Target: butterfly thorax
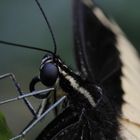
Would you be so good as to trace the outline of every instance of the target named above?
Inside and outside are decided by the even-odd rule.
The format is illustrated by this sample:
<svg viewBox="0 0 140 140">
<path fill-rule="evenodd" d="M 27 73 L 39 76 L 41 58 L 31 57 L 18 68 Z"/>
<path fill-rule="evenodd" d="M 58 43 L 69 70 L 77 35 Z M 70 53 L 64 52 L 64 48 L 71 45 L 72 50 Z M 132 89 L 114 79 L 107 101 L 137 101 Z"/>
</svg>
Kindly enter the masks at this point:
<svg viewBox="0 0 140 140">
<path fill-rule="evenodd" d="M 95 108 L 97 103 L 98 103 L 101 98 L 102 98 L 101 95 L 99 88 L 93 84 L 89 83 L 83 79 L 82 78 L 82 77 L 74 72 L 66 65 L 62 62 L 60 58 L 58 58 L 57 61 L 57 63 L 59 71 L 59 79 L 60 87 L 66 92 L 69 99 L 71 103 L 72 103 L 76 106 L 75 107 L 91 108 Z"/>
</svg>

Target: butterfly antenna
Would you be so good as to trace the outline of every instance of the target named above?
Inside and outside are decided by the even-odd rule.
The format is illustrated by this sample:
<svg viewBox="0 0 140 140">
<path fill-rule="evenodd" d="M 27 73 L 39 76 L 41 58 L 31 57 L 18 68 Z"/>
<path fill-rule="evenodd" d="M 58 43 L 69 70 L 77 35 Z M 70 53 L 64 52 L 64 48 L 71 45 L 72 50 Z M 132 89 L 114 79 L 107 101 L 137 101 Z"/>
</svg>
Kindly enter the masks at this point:
<svg viewBox="0 0 140 140">
<path fill-rule="evenodd" d="M 51 51 L 44 49 L 30 46 L 20 44 L 11 42 L 7 42 L 7 41 L 0 40 L 0 43 L 3 44 L 7 45 L 12 46 L 23 48 L 28 48 L 29 49 L 41 51 L 45 52 L 52 53 Z"/>
<path fill-rule="evenodd" d="M 35 1 L 37 4 L 45 20 L 47 24 L 52 37 L 53 42 L 54 46 L 54 55 L 55 53 L 56 55 L 57 47 L 54 35 L 50 24 L 45 13 L 44 12 L 44 11 L 41 5 L 38 0 L 35 0 Z"/>
</svg>

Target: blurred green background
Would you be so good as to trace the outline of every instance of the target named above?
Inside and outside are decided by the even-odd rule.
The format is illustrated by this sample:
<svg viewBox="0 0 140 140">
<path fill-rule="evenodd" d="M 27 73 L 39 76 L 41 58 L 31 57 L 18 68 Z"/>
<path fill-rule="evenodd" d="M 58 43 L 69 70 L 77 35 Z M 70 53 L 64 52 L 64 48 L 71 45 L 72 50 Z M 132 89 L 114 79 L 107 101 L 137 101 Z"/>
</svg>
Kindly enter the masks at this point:
<svg viewBox="0 0 140 140">
<path fill-rule="evenodd" d="M 52 38 L 51 37 L 46 24 L 37 6 L 33 0 L 11 0 L 13 1 L 5 0 L 0 0 L 0 40 L 3 40 L 32 46 L 40 48 L 44 48 L 49 50 L 53 50 Z M 73 39 L 72 16 L 72 0 L 58 0 L 60 1 L 52 0 L 40 0 L 40 2 L 43 6 L 43 8 L 46 13 L 52 27 L 56 40 L 58 48 L 58 53 L 65 62 L 75 70 L 75 64 L 73 52 Z M 0 44 L 0 75 L 9 72 L 15 73 L 17 79 L 19 82 L 23 91 L 28 92 L 28 87 L 29 83 L 34 76 L 38 75 L 39 71 L 39 67 L 42 56 L 43 57 L 44 53 L 38 51 L 6 46 L 7 45 Z M 139 26 L 140 24 L 140 14 L 139 10 L 140 6 L 140 0 L 119 0 L 115 1 L 109 0 L 95 0 L 106 12 L 108 14 L 114 18 L 124 31 L 127 35 L 130 40 L 139 51 L 140 49 L 140 40 L 139 42 L 140 30 Z M 20 132 L 32 117 L 30 113 L 24 105 L 24 102 L 17 102 L 11 103 L 4 105 L 0 106 L 0 110 L 4 113 L 8 123 L 10 127 L 14 134 Z M 11 97 L 18 95 L 17 94 L 10 80 L 11 79 L 0 80 L 0 100 L 5 99 Z M 35 128 L 29 135 L 28 139 L 33 139 L 39 130 Z M 35 105 L 37 103 L 37 99 L 31 98 L 33 104 Z"/>
</svg>

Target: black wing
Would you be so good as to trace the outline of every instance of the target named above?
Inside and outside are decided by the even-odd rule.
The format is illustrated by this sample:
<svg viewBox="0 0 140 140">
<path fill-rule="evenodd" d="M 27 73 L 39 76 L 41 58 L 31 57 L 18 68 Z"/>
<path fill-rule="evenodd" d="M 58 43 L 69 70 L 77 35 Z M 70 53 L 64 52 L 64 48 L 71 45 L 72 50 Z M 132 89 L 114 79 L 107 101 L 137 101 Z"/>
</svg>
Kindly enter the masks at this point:
<svg viewBox="0 0 140 140">
<path fill-rule="evenodd" d="M 105 116 L 107 116 L 106 113 L 107 115 L 106 111 L 109 109 L 100 112 L 97 108 L 96 112 L 97 110 L 97 115 L 95 112 L 94 116 L 96 117 L 92 118 L 90 117 L 89 113 L 86 112 L 86 110 L 80 113 L 75 112 L 73 108 L 72 110 L 72 107 L 68 107 L 65 111 L 61 113 L 58 117 L 48 125 L 47 126 L 41 133 L 38 137 L 37 140 L 115 140 L 117 139 L 112 136 L 114 136 L 114 132 L 108 132 L 108 128 L 114 126 L 110 123 L 113 122 L 109 120 L 112 118 L 102 118 L 99 114 L 104 112 Z M 108 123 L 107 128 L 106 127 L 105 123 Z M 105 103 L 102 107 L 100 106 L 102 108 L 104 108 Z M 90 113 L 94 113 L 92 111 L 91 109 Z M 116 123 L 115 121 L 114 123 Z M 105 132 L 106 130 L 106 134 Z M 102 122 L 104 123 L 101 123 Z"/>
<path fill-rule="evenodd" d="M 78 120 L 78 114 L 75 112 L 74 111 L 71 107 L 68 107 L 48 125 L 46 127 L 37 138 L 36 140 L 49 140 L 53 139 L 54 136 L 58 133 L 64 129 L 68 126 L 77 122 Z"/>
<path fill-rule="evenodd" d="M 110 27 L 106 26 L 103 22 L 108 22 L 103 19 L 101 19 L 105 21 L 101 21 L 100 17 L 102 13 L 101 9 L 94 4 L 93 3 L 89 3 L 85 4 L 81 0 L 77 0 L 76 2 L 75 0 L 74 21 L 74 30 L 75 46 L 75 50 L 77 62 L 79 69 L 88 80 L 101 85 L 104 90 L 104 91 L 116 109 L 116 117 L 120 112 L 123 101 L 122 99 L 123 91 L 121 87 L 121 79 L 122 71 L 121 73 L 122 64 L 119 55 L 120 55 L 118 50 L 116 46 L 117 46 L 117 41 L 116 34 L 112 31 Z"/>
<path fill-rule="evenodd" d="M 121 30 L 117 25 L 117 24 L 110 20 L 108 18 L 99 7 L 89 0 L 83 0 L 84 4 L 81 0 L 75 0 L 74 24 L 75 51 L 77 63 L 80 72 L 89 80 L 101 85 L 104 91 L 109 98 L 111 103 L 113 104 L 114 109 L 116 109 L 116 116 L 120 121 L 121 124 L 120 129 L 121 129 L 120 134 L 124 138 L 129 140 L 133 139 L 140 140 L 140 118 L 140 108 L 139 110 L 140 102 L 140 89 L 138 85 L 140 78 L 140 62 L 139 57 L 135 49 L 131 43 L 127 40 L 124 34 Z"/>
</svg>

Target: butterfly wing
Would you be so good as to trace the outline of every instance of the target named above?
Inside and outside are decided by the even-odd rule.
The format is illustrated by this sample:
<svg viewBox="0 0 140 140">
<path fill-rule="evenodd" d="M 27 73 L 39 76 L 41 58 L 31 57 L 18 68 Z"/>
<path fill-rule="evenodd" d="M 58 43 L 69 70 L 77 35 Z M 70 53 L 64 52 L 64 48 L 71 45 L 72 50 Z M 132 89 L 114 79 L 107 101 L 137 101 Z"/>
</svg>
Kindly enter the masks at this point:
<svg viewBox="0 0 140 140">
<path fill-rule="evenodd" d="M 91 140 L 95 139 L 102 140 L 106 139 L 106 136 L 101 132 L 102 128 L 99 127 L 96 122 L 92 120 L 92 119 L 88 117 L 86 113 L 77 114 L 77 112 L 74 112 L 72 108 L 71 110 L 71 107 L 68 107 L 65 111 L 61 113 L 58 117 L 48 125 L 47 126 L 38 137 L 37 140 Z M 96 127 L 93 127 L 94 126 Z"/>
<path fill-rule="evenodd" d="M 83 120 L 78 120 L 74 123 L 72 123 L 57 133 L 52 139 L 53 140 L 67 140 L 65 139 L 70 140 L 81 140 L 79 139 L 88 140 L 93 140 L 92 134 L 92 130 L 89 129 L 89 124 L 91 125 L 88 121 L 87 119 L 83 118 L 81 119 Z M 91 136 L 90 134 L 91 132 Z"/>
<path fill-rule="evenodd" d="M 68 107 L 50 123 L 46 126 L 46 127 L 37 138 L 36 140 L 49 140 L 57 138 L 56 134 L 57 135 L 59 132 L 60 134 L 64 132 L 61 131 L 63 130 L 70 125 L 76 123 L 78 120 L 78 114 L 76 112 L 75 113 L 71 107 Z"/>
<path fill-rule="evenodd" d="M 79 69 L 88 80 L 100 85 L 103 89 L 105 94 L 106 94 L 112 103 L 114 108 L 116 109 L 116 116 L 120 115 L 121 108 L 123 101 L 122 97 L 123 95 L 123 91 L 121 85 L 122 67 L 122 63 L 119 56 L 120 54 L 117 48 L 116 49 L 117 40 L 116 35 L 110 28 L 110 26 L 106 26 L 107 23 L 108 25 L 108 20 L 106 21 L 100 21 L 102 20 L 106 20 L 100 17 L 102 13 L 100 12 L 102 12 L 97 6 L 92 3 L 88 3 L 88 1 L 84 2 L 80 0 L 77 0 L 75 3 L 74 24 L 75 36 L 75 50 L 77 61 L 77 63 L 79 67 Z"/>
<path fill-rule="evenodd" d="M 115 47 L 116 43 L 116 37 L 114 33 L 106 26 L 101 23 L 96 14 L 98 12 L 99 8 L 94 5 L 89 5 L 93 7 L 90 8 L 84 4 L 81 0 L 77 0 L 79 1 L 74 2 L 74 19 L 75 43 L 76 55 L 78 64 L 80 71 L 84 73 L 84 75 L 87 75 L 87 77 L 94 81 L 98 82 L 98 83 L 103 81 L 100 81 L 107 78 L 105 77 L 109 75 L 107 74 L 112 74 L 113 72 L 118 70 L 121 66 L 118 55 L 119 53 Z"/>
<path fill-rule="evenodd" d="M 75 29 L 75 50 L 78 67 L 82 73 L 87 79 L 102 85 L 106 95 L 108 96 L 110 100 L 113 104 L 116 110 L 116 114 L 121 124 L 121 128 L 120 133 L 124 139 L 140 139 L 140 107 L 139 109 L 140 103 L 140 89 L 138 84 L 140 80 L 140 64 L 139 57 L 136 51 L 130 42 L 128 41 L 123 33 L 117 25 L 113 21 L 111 22 L 105 15 L 100 8 L 95 5 L 94 3 L 89 0 L 83 1 L 77 0 L 75 3 L 74 21 L 75 21 L 74 25 Z"/>
</svg>

